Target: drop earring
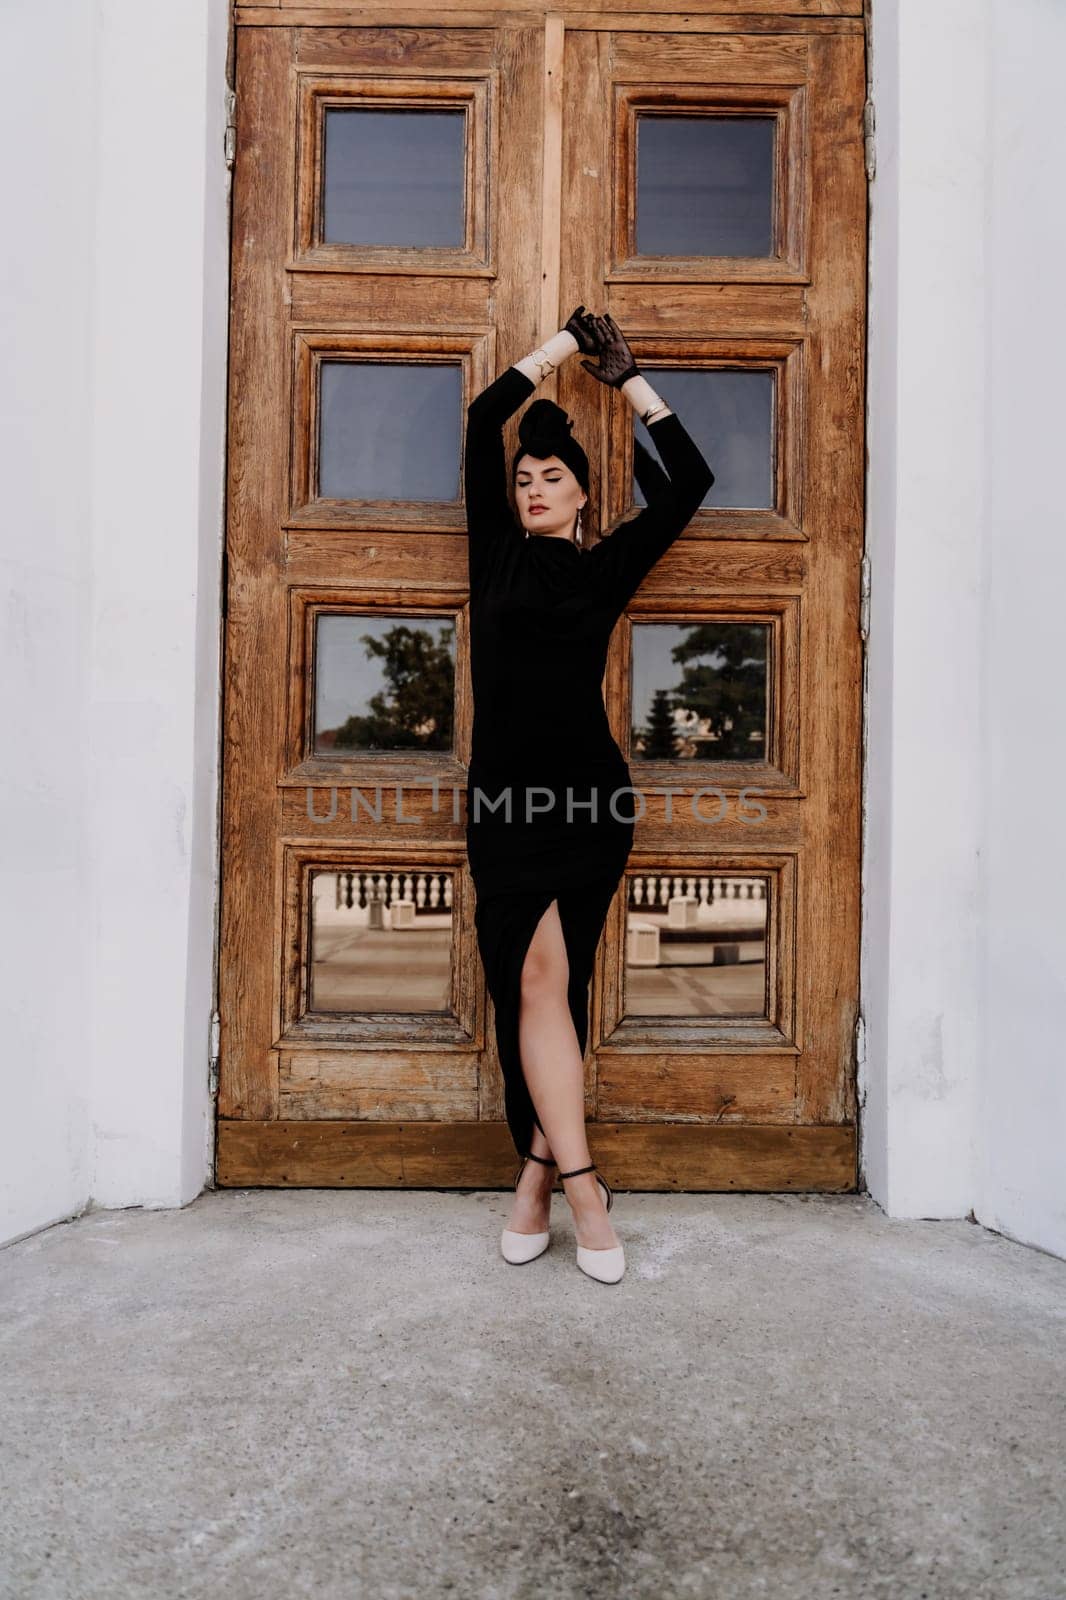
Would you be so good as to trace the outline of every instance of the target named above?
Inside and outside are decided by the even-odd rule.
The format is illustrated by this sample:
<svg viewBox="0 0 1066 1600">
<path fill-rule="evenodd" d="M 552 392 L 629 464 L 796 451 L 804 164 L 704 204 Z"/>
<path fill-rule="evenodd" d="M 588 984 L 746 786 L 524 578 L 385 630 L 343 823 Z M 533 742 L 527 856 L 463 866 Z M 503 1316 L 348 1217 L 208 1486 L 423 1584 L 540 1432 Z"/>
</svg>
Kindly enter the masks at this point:
<svg viewBox="0 0 1066 1600">
<path fill-rule="evenodd" d="M 575 537 L 575 541 L 578 546 L 582 546 L 582 513 L 583 507 L 579 507 L 577 515 Z"/>
</svg>

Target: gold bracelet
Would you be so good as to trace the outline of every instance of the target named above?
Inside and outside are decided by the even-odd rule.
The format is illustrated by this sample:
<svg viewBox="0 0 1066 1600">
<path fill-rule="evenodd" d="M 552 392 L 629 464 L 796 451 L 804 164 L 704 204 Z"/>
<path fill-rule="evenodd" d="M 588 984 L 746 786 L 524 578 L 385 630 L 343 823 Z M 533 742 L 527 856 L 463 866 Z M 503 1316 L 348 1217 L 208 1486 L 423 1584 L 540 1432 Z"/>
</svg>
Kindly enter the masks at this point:
<svg viewBox="0 0 1066 1600">
<path fill-rule="evenodd" d="M 667 403 L 663 399 L 658 399 L 646 412 L 642 414 L 642 420 L 645 424 L 660 411 L 668 409 Z"/>
</svg>

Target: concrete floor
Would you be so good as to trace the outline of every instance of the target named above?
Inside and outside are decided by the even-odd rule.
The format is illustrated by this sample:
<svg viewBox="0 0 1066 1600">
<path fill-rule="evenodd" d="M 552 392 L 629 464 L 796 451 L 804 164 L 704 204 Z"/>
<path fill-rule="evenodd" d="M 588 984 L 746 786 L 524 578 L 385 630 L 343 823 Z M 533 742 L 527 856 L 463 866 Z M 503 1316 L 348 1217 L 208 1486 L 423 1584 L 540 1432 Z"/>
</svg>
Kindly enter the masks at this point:
<svg viewBox="0 0 1066 1600">
<path fill-rule="evenodd" d="M 575 1269 L 566 1202 L 556 1199 L 557 1236 L 548 1255 L 523 1268 L 503 1263 L 496 1244 L 509 1202 L 504 1193 L 246 1190 L 210 1192 L 182 1211 L 93 1212 L 0 1250 L 0 1594 L 21 1600 L 156 1597 L 505 1600 L 544 1595 L 621 1600 L 876 1597 L 880 1600 L 1062 1600 L 1066 1585 L 1066 1263 L 965 1222 L 891 1222 L 866 1197 L 618 1195 L 613 1217 L 627 1247 L 629 1273 L 619 1286 L 596 1285 Z"/>
</svg>

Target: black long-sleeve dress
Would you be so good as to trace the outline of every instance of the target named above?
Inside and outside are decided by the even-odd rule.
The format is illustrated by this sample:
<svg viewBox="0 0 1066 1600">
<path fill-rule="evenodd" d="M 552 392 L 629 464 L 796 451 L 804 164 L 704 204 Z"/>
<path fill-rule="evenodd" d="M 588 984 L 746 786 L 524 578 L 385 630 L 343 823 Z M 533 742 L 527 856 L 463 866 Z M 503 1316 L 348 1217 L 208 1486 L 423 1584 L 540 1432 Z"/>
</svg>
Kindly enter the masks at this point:
<svg viewBox="0 0 1066 1600">
<path fill-rule="evenodd" d="M 508 1124 L 518 1153 L 528 1153 L 536 1116 L 521 1066 L 518 1038 L 521 970 L 532 936 L 554 898 L 558 905 L 569 961 L 568 1002 L 582 1053 L 588 1040 L 588 992 L 596 946 L 630 851 L 638 809 L 627 764 L 611 733 L 601 690 L 612 627 L 650 569 L 689 522 L 715 477 L 675 413 L 648 424 L 667 471 L 663 474 L 643 450 L 640 482 L 649 504 L 590 549 L 561 537 L 526 535 L 509 503 L 502 425 L 537 386 L 513 365 L 482 391 L 468 406 L 464 472 L 468 533 L 471 668 L 474 710 L 467 797 L 466 845 L 476 893 L 475 928 L 494 1010 Z"/>
</svg>

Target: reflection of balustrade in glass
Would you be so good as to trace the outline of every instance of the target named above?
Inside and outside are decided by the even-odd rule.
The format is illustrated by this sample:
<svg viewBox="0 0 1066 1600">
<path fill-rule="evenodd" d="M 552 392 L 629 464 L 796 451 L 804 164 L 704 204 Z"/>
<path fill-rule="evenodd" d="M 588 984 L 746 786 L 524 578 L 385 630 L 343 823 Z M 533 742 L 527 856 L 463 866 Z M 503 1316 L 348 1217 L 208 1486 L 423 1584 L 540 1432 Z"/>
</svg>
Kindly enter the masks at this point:
<svg viewBox="0 0 1066 1600">
<path fill-rule="evenodd" d="M 381 867 L 376 869 L 315 870 L 312 874 L 311 905 L 311 1009 L 318 1011 L 403 1012 L 451 1011 L 451 978 L 453 882 L 451 872 L 426 869 Z"/>
<path fill-rule="evenodd" d="M 625 1014 L 635 1016 L 766 1014 L 765 979 L 768 881 L 765 877 L 706 874 L 633 874 L 627 874 L 627 905 Z"/>
</svg>

